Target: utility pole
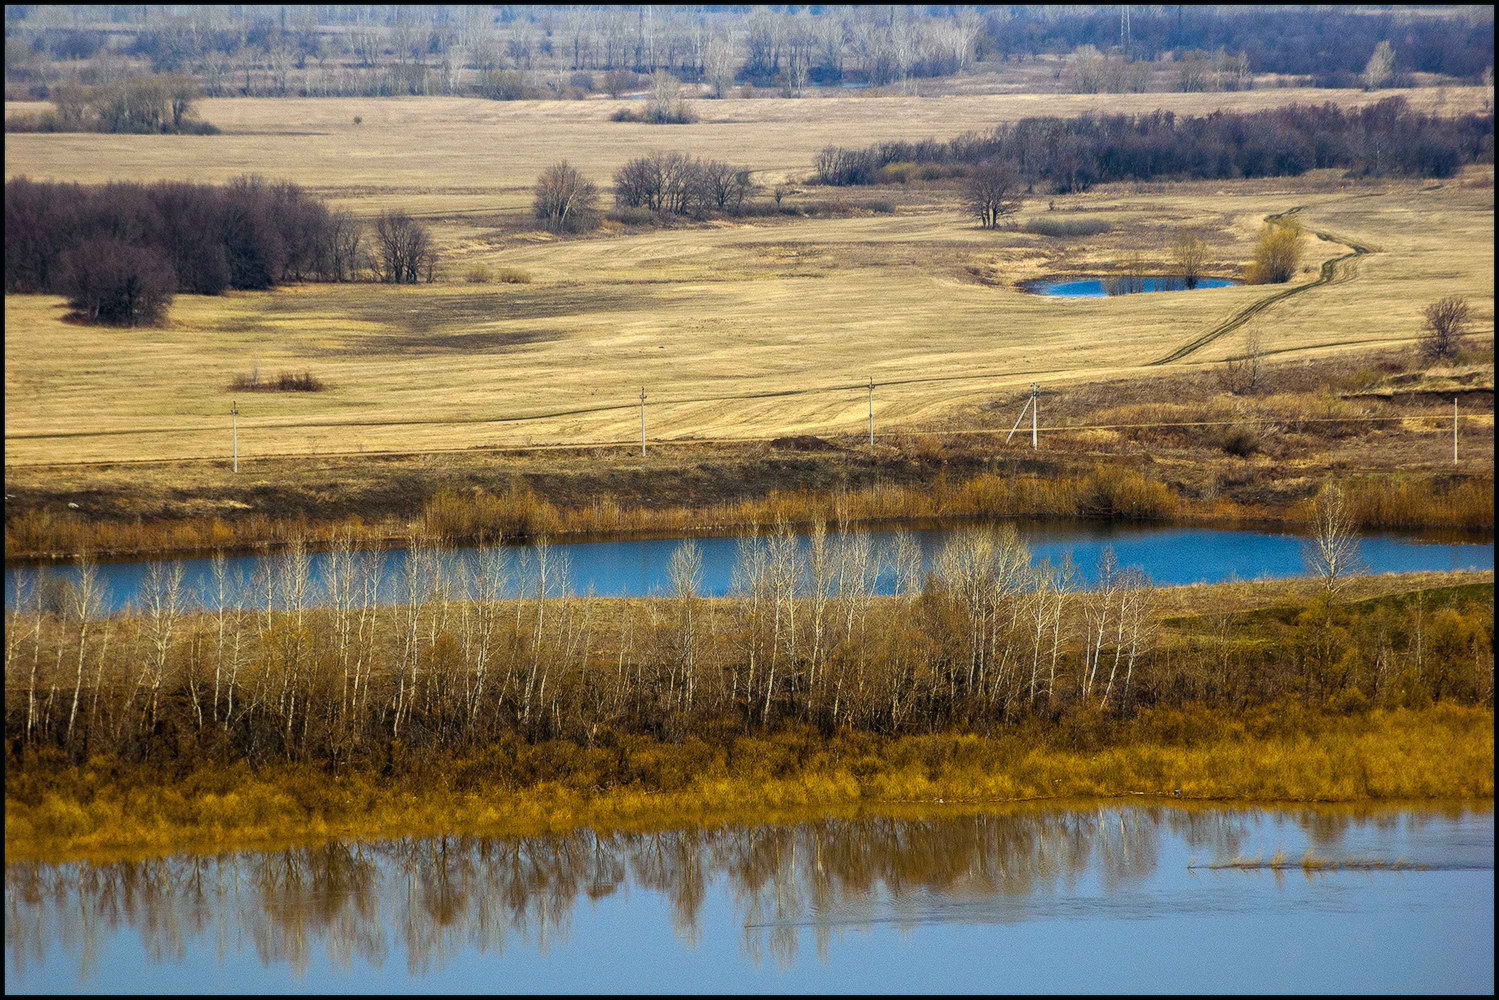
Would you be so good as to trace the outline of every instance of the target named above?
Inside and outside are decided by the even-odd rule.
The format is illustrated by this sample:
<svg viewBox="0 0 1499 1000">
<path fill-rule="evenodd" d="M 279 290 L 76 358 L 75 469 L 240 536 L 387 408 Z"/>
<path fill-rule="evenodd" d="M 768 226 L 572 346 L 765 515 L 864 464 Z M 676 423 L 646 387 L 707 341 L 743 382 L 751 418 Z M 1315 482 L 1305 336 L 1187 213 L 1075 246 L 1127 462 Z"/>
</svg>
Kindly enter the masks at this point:
<svg viewBox="0 0 1499 1000">
<path fill-rule="evenodd" d="M 1032 427 L 1033 451 L 1038 447 L 1038 424 L 1037 415 L 1039 386 L 1033 382 L 1030 387 L 1031 393 L 1006 439 L 1007 445 L 1023 420 L 1027 410 L 1030 410 L 1032 417 Z"/>
<path fill-rule="evenodd" d="M 871 376 L 868 385 L 869 399 L 868 408 L 869 438 L 869 444 L 872 450 L 874 446 L 873 394 L 874 384 Z"/>
<path fill-rule="evenodd" d="M 641 433 L 641 456 L 644 457 L 646 453 L 646 436 L 645 407 L 646 393 L 642 386 L 640 394 L 640 411 Z"/>
<path fill-rule="evenodd" d="M 1454 401 L 1453 436 L 1453 458 L 1454 466 L 1458 465 L 1458 400 L 1455 395 Z"/>
<path fill-rule="evenodd" d="M 233 445 L 233 472 L 237 475 L 238 467 L 237 430 L 237 402 L 232 400 L 231 409 Z"/>
<path fill-rule="evenodd" d="M 1031 404 L 1032 422 L 1033 450 L 1037 450 L 1038 446 L 1038 422 L 1037 418 L 1038 410 L 1038 387 L 1034 382 L 1031 386 Z"/>
</svg>

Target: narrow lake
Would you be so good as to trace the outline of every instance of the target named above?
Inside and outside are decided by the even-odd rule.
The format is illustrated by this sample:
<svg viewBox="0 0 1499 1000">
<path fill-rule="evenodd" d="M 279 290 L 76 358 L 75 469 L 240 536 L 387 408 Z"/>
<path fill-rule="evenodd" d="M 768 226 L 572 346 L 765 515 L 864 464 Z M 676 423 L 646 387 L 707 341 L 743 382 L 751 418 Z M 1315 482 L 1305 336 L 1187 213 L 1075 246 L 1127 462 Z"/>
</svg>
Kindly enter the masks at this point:
<svg viewBox="0 0 1499 1000">
<path fill-rule="evenodd" d="M 1172 291 L 1200 290 L 1235 286 L 1241 284 L 1238 280 L 1213 277 L 1200 277 L 1190 289 L 1183 276 L 1152 276 L 1139 278 L 1095 277 L 1060 279 L 1045 279 L 1027 283 L 1024 290 L 1038 295 L 1071 298 L 1103 298 L 1117 295 Z"/>
<path fill-rule="evenodd" d="M 576 833 L 524 839 L 439 838 L 120 863 L 9 864 L 5 876 L 7 989 L 34 992 L 120 991 L 746 992 L 1491 992 L 1494 987 L 1494 831 L 1492 802 L 1439 809 L 1236 808 L 1113 803 L 1023 808 L 993 815 L 833 819 L 791 825 L 645 834 Z M 1280 853 L 1288 870 L 1212 868 Z M 1324 868 L 1301 867 L 1308 853 Z"/>
<path fill-rule="evenodd" d="M 1032 550 L 1034 561 L 1059 565 L 1069 554 L 1077 569 L 1077 583 L 1086 587 L 1096 580 L 1098 561 L 1106 548 L 1112 548 L 1121 567 L 1140 567 L 1158 586 L 1303 576 L 1305 537 L 1278 531 L 1134 526 L 1114 523 L 1011 520 Z M 680 538 L 633 539 L 552 544 L 552 574 L 564 567 L 573 593 L 634 597 L 669 592 L 668 566 Z M 1362 538 L 1359 548 L 1364 570 L 1371 573 L 1493 569 L 1494 541 L 1455 541 L 1382 533 Z M 695 538 L 703 556 L 702 593 L 708 597 L 730 594 L 742 539 L 738 537 Z M 150 562 L 109 562 L 98 567 L 105 590 L 104 610 L 117 612 L 136 600 Z M 402 549 L 371 553 L 382 561 L 383 601 L 399 600 L 405 578 L 406 554 Z M 929 569 L 945 543 L 965 525 L 945 525 L 912 531 Z M 260 569 L 274 569 L 281 556 L 248 555 L 229 559 L 231 578 L 250 581 Z M 180 560 L 188 593 L 207 593 L 212 575 L 208 558 Z M 76 579 L 76 568 L 66 565 L 44 569 L 7 566 L 4 583 L 7 603 L 14 599 L 18 573 L 44 573 L 59 580 Z M 888 552 L 896 531 L 865 531 L 876 557 Z M 516 582 L 524 576 L 531 548 L 507 547 Z M 323 577 L 328 556 L 314 553 L 309 567 L 314 583 Z M 877 591 L 891 593 L 895 584 L 894 572 L 886 567 L 877 579 Z M 473 559 L 474 549 L 453 549 L 444 559 Z M 809 541 L 800 538 L 803 557 Z"/>
</svg>

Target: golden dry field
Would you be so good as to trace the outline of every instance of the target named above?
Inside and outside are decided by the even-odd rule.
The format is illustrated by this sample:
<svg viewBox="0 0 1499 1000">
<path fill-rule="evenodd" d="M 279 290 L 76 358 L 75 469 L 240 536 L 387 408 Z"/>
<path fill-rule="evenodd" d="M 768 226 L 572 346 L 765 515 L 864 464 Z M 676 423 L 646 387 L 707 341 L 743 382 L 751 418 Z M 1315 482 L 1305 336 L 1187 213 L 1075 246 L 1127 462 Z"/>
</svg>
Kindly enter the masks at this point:
<svg viewBox="0 0 1499 1000">
<path fill-rule="evenodd" d="M 1108 273 L 1137 251 L 1157 270 L 1170 271 L 1168 245 L 1181 225 L 1203 227 L 1212 246 L 1213 273 L 1239 275 L 1263 217 L 1298 208 L 1303 225 L 1346 242 L 1308 238 L 1301 284 L 1316 282 L 1319 264 L 1361 247 L 1370 252 L 1338 264 L 1332 280 L 1270 306 L 1250 321 L 1271 351 L 1312 357 L 1413 343 L 1426 302 L 1456 292 L 1473 302 L 1476 340 L 1493 338 L 1493 167 L 1469 168 L 1454 181 L 1354 183 L 1331 171 L 1280 180 L 1105 186 L 1082 195 L 1030 198 L 1019 217 L 1084 215 L 1111 223 L 1104 235 L 1060 238 L 976 229 L 942 189 L 829 190 L 796 186 L 820 146 L 953 134 L 1032 114 L 1168 108 L 1182 113 L 1325 100 L 1356 104 L 1390 92 L 1268 90 L 1226 94 L 1042 95 L 924 98 L 869 97 L 700 101 L 701 124 L 664 127 L 607 122 L 616 101 L 498 103 L 466 99 L 253 99 L 203 101 L 202 115 L 230 133 L 222 136 L 7 135 L 6 175 L 86 181 L 166 178 L 220 181 L 247 171 L 293 180 L 364 216 L 398 205 L 429 219 L 446 250 L 442 281 L 424 286 L 310 285 L 214 298 L 178 296 L 167 328 L 126 331 L 66 324 L 60 297 L 6 296 L 6 465 L 228 457 L 229 384 L 237 373 L 308 370 L 332 386 L 326 393 L 240 394 L 240 456 L 356 454 L 639 439 L 638 393 L 645 387 L 651 438 L 746 438 L 859 430 L 867 417 L 866 379 L 876 380 L 875 415 L 880 430 L 940 420 L 1037 380 L 1048 387 L 1164 373 L 1219 361 L 1243 346 L 1236 330 L 1165 366 L 1149 366 L 1283 288 L 1261 286 L 1071 302 L 1024 293 L 1018 283 L 1044 275 Z M 548 162 L 567 157 L 602 185 L 625 159 L 657 147 L 745 162 L 762 183 L 790 180 L 793 199 L 845 200 L 848 216 L 725 222 L 561 240 L 517 226 L 535 176 Z M 525 284 L 466 284 L 463 274 L 476 263 L 528 273 Z M 1479 108 L 1485 88 L 1447 88 L 1442 111 Z M 866 200 L 889 197 L 894 213 L 859 211 Z M 1407 93 L 1417 107 L 1433 107 L 1438 95 L 1430 89 Z"/>
</svg>

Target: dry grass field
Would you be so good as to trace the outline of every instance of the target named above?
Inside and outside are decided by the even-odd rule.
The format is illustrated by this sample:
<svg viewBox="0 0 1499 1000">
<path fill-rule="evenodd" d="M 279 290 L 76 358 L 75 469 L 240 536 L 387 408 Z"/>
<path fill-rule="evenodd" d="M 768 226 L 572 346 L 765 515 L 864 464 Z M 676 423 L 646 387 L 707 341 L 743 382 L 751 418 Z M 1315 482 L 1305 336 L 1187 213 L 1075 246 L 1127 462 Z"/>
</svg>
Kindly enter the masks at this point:
<svg viewBox="0 0 1499 1000">
<path fill-rule="evenodd" d="M 245 171 L 290 178 L 365 216 L 399 205 L 430 219 L 447 252 L 443 281 L 416 287 L 310 285 L 214 298 L 179 296 L 167 328 L 125 331 L 67 324 L 59 297 L 7 296 L 5 456 L 8 474 L 43 463 L 227 458 L 230 381 L 241 372 L 309 371 L 332 386 L 327 392 L 239 394 L 241 458 L 465 450 L 485 446 L 638 440 L 638 393 L 646 387 L 651 438 L 746 438 L 858 431 L 867 417 L 866 379 L 876 380 L 875 418 L 881 430 L 942 421 L 1037 380 L 1049 388 L 1123 377 L 1152 377 L 1216 361 L 1242 348 L 1238 333 L 1220 338 L 1171 365 L 1144 368 L 1275 291 L 1254 286 L 1077 302 L 1025 294 L 1017 283 L 1047 274 L 1108 273 L 1136 250 L 1165 272 L 1171 237 L 1184 224 L 1207 231 L 1215 274 L 1238 275 L 1263 217 L 1298 207 L 1304 224 L 1374 251 L 1339 266 L 1334 280 L 1269 307 L 1253 321 L 1270 350 L 1310 357 L 1412 343 L 1425 302 L 1455 292 L 1473 301 L 1478 340 L 1493 338 L 1493 168 L 1470 168 L 1455 181 L 1353 183 L 1330 171 L 1295 179 L 1102 187 L 1078 196 L 1030 198 L 1020 216 L 1085 214 L 1112 224 L 1102 236 L 1066 238 L 977 230 L 937 188 L 849 192 L 795 186 L 821 145 L 958 133 L 1030 114 L 1168 108 L 1182 113 L 1316 100 L 1368 101 L 1360 92 L 1271 90 L 1240 93 L 702 101 L 703 123 L 670 128 L 607 122 L 611 101 L 497 103 L 462 99 L 205 100 L 202 114 L 231 133 L 223 136 L 8 135 L 6 176 L 83 180 L 178 178 L 219 182 Z M 534 177 L 545 164 L 566 157 L 602 183 L 624 159 L 655 147 L 744 161 L 766 182 L 791 179 L 794 199 L 845 200 L 854 210 L 845 217 L 718 223 L 561 241 L 518 224 Z M 466 284 L 461 276 L 475 263 L 527 272 L 529 284 Z M 1350 252 L 1346 244 L 1309 238 L 1302 283 L 1312 283 L 1321 262 Z M 1448 88 L 1443 111 L 1480 107 L 1485 88 Z M 892 197 L 893 214 L 857 211 L 869 197 Z M 1420 107 L 1438 100 L 1430 89 L 1407 94 Z"/>
</svg>

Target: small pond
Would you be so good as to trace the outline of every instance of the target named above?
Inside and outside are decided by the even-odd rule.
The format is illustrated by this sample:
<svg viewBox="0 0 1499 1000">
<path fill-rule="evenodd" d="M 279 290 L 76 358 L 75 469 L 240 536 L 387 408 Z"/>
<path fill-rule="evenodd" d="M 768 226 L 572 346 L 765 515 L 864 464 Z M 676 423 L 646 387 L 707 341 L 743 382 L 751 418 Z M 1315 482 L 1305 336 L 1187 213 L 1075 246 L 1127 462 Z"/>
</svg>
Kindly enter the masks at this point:
<svg viewBox="0 0 1499 1000">
<path fill-rule="evenodd" d="M 1235 286 L 1243 283 L 1235 279 L 1216 277 L 1200 277 L 1189 290 L 1186 277 L 1172 275 L 1142 277 L 1121 276 L 1101 277 L 1081 277 L 1042 279 L 1025 283 L 1024 290 L 1039 295 L 1070 298 L 1098 298 L 1127 294 L 1150 292 L 1199 290 Z"/>
</svg>

